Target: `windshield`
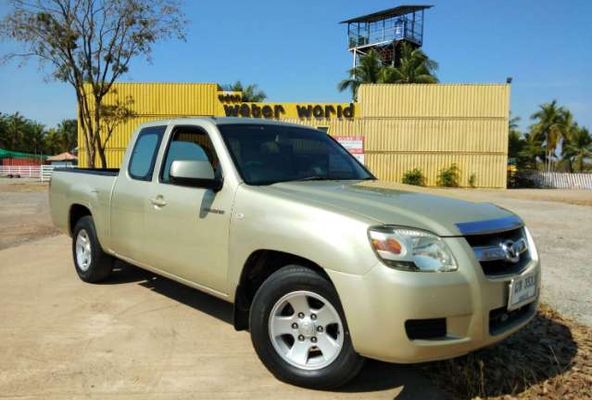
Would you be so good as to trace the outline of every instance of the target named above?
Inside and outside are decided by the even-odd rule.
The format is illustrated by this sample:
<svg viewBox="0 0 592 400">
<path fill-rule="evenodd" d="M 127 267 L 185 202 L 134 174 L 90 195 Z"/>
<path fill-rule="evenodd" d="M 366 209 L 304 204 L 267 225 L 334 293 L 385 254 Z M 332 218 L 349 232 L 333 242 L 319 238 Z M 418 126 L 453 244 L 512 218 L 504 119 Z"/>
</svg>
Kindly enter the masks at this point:
<svg viewBox="0 0 592 400">
<path fill-rule="evenodd" d="M 333 139 L 326 134 L 314 129 L 277 125 L 235 124 L 237 125 L 219 125 L 219 129 L 236 166 L 241 176 L 246 183 L 253 185 L 263 185 L 296 180 L 362 180 L 374 178 L 361 164 Z"/>
</svg>

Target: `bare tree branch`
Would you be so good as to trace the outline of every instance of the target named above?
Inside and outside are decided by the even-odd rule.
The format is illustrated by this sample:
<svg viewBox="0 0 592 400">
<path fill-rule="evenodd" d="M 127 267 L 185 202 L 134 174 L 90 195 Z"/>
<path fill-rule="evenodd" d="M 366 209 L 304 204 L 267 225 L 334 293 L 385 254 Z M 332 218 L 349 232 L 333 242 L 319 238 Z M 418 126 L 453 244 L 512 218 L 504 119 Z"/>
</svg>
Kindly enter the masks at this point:
<svg viewBox="0 0 592 400">
<path fill-rule="evenodd" d="M 54 79 L 69 83 L 74 87 L 78 105 L 78 119 L 83 132 L 89 166 L 94 166 L 97 151 L 104 167 L 106 166 L 105 148 L 114 131 L 113 118 L 129 118 L 129 104 L 115 98 L 115 104 L 103 104 L 104 100 L 116 81 L 128 71 L 131 60 L 142 56 L 149 60 L 154 42 L 172 38 L 184 39 L 186 22 L 180 8 L 180 0 L 10 0 L 11 10 L 1 22 L 0 37 L 11 39 L 21 44 L 24 50 L 2 56 L 0 60 L 4 62 L 14 59 L 35 58 L 50 71 L 50 76 Z"/>
</svg>

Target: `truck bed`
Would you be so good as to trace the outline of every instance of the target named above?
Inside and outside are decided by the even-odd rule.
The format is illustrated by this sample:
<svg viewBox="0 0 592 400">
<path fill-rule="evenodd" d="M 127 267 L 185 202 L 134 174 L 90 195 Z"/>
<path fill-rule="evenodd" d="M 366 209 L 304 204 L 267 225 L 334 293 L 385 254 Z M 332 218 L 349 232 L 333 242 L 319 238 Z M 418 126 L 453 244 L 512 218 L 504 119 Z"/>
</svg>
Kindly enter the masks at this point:
<svg viewBox="0 0 592 400">
<path fill-rule="evenodd" d="M 113 176 L 117 176 L 120 169 L 116 168 L 78 168 L 80 167 L 70 168 L 62 167 L 60 168 L 56 168 L 55 171 L 63 172 L 80 173 L 96 175 Z"/>
<path fill-rule="evenodd" d="M 93 211 L 93 218 L 97 231 L 105 241 L 104 245 L 108 246 L 108 237 L 105 233 L 108 227 L 108 220 L 111 195 L 114 186 L 120 169 L 84 168 L 56 168 L 53 172 L 49 191 L 50 209 L 53 221 L 60 230 L 69 233 L 70 229 L 68 216 L 74 204 L 82 205 Z"/>
</svg>

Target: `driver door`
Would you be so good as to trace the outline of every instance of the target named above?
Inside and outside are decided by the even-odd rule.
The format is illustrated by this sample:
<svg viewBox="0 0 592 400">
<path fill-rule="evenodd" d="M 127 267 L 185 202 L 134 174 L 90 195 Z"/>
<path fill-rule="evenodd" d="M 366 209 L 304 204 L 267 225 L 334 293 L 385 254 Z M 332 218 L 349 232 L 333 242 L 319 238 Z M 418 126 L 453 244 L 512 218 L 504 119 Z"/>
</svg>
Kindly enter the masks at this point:
<svg viewBox="0 0 592 400">
<path fill-rule="evenodd" d="M 226 278 L 228 259 L 228 237 L 233 195 L 225 184 L 219 192 L 204 188 L 187 186 L 172 183 L 170 176 L 170 166 L 174 160 L 197 160 L 210 162 L 217 176 L 222 178 L 222 172 L 215 149 L 206 130 L 200 127 L 193 126 L 173 126 L 167 138 L 166 149 L 162 157 L 157 179 L 153 182 L 150 197 L 151 204 L 146 214 L 146 247 L 150 255 L 150 263 L 153 267 L 200 285 L 224 293 L 226 289 Z"/>
</svg>

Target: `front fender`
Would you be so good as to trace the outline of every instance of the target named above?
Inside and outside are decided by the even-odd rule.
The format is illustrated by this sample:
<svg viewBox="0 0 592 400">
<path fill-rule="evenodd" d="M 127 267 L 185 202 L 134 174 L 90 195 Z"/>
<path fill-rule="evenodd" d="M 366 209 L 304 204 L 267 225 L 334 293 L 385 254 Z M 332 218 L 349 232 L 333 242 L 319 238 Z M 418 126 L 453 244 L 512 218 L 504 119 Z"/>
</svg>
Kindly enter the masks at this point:
<svg viewBox="0 0 592 400">
<path fill-rule="evenodd" d="M 259 192 L 250 188 L 241 188 L 237 194 L 230 228 L 229 247 L 229 271 L 228 275 L 229 293 L 233 295 L 234 291 L 239 282 L 242 270 L 249 256 L 258 250 L 273 250 L 296 255 L 311 261 L 324 268 L 348 274 L 363 274 L 370 270 L 378 261 L 370 246 L 367 234 L 367 228 L 377 222 L 371 220 L 367 221 L 356 215 L 350 215 L 345 210 L 331 209 L 310 202 L 304 203 Z"/>
</svg>

